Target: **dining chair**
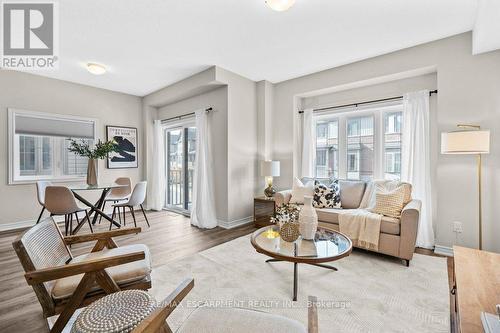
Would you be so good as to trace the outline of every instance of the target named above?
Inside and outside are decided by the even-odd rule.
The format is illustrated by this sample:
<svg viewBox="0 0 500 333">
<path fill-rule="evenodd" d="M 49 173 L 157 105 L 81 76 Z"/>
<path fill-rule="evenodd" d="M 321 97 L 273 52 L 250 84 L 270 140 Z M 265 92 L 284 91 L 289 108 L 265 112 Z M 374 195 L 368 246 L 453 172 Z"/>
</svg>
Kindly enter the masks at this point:
<svg viewBox="0 0 500 333">
<path fill-rule="evenodd" d="M 37 199 L 39 203 L 42 207 L 42 209 L 37 220 L 36 224 L 38 224 L 39 223 L 46 208 L 45 205 L 45 191 L 47 187 L 52 185 L 52 183 L 48 181 L 37 181 L 36 185 L 37 189 Z"/>
<path fill-rule="evenodd" d="M 78 216 L 78 212 L 84 212 L 91 231 L 93 233 L 92 225 L 86 208 L 81 207 L 78 205 L 75 197 L 70 189 L 64 186 L 47 186 L 45 192 L 45 208 L 49 211 L 51 216 L 61 215 L 65 215 L 65 235 L 68 236 L 68 227 L 70 236 L 73 230 L 72 224 L 74 214 L 78 225 L 80 222 Z"/>
<path fill-rule="evenodd" d="M 134 221 L 134 225 L 137 226 L 134 210 L 134 207 L 139 206 L 145 218 L 148 228 L 150 225 L 143 207 L 143 203 L 146 197 L 147 183 L 145 180 L 136 184 L 127 202 L 115 204 L 113 206 L 112 220 L 114 220 L 115 215 L 117 209 L 119 214 L 121 208 L 127 208 L 130 210 L 132 217 Z M 112 227 L 112 224 L 110 222 L 110 226 L 109 231 Z"/>
<path fill-rule="evenodd" d="M 120 177 L 115 180 L 115 183 L 121 185 L 127 185 L 122 187 L 112 188 L 104 201 L 102 208 L 102 211 L 104 211 L 107 202 L 112 202 L 116 204 L 121 201 L 127 200 L 130 196 L 131 192 L 131 182 L 130 178 L 126 177 Z M 125 208 L 123 208 L 123 218 L 125 221 Z M 99 219 L 99 224 L 101 223 L 102 217 L 101 215 Z M 120 212 L 118 215 L 121 222 Z"/>
</svg>

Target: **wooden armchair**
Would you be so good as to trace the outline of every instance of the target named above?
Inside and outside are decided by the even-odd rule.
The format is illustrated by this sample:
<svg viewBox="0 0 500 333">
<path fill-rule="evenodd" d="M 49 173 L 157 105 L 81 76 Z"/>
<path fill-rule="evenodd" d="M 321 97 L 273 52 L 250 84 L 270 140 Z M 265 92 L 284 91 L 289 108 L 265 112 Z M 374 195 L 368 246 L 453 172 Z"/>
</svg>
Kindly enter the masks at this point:
<svg viewBox="0 0 500 333">
<path fill-rule="evenodd" d="M 136 234 L 140 232 L 141 228 L 120 229 L 107 232 L 63 237 L 53 218 L 48 218 L 28 230 L 12 243 L 25 271 L 25 279 L 32 287 L 42 307 L 44 318 L 60 314 L 51 331 L 60 333 L 76 309 L 87 305 L 108 294 L 125 289 L 135 289 L 148 290 L 151 286 L 151 262 L 149 250 L 145 245 L 140 244 L 118 247 L 112 237 L 130 234 Z M 96 241 L 91 253 L 73 257 L 68 245 L 87 242 Z"/>
<path fill-rule="evenodd" d="M 219 308 L 200 307 L 193 311 L 186 320 L 175 333 L 195 333 L 203 331 L 205 333 L 234 332 L 243 333 L 252 332 L 299 333 L 318 333 L 317 297 L 309 296 L 308 301 L 308 327 L 306 328 L 299 322 L 284 317 L 250 309 L 234 308 Z M 186 279 L 162 302 L 160 307 L 143 320 L 131 333 L 171 333 L 172 331 L 168 325 L 166 320 L 176 307 L 190 291 L 194 286 L 194 279 Z"/>
</svg>

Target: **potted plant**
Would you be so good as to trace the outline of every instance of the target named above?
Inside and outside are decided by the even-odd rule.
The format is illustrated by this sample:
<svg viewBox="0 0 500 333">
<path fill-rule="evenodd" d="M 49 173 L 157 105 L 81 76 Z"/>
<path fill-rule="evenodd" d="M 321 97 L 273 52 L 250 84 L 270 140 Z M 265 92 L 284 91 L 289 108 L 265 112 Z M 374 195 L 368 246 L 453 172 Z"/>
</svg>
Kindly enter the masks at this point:
<svg viewBox="0 0 500 333">
<path fill-rule="evenodd" d="M 109 153 L 117 151 L 118 146 L 116 142 L 113 140 L 102 142 L 100 139 L 92 148 L 88 141 L 80 140 L 80 142 L 74 139 L 70 139 L 70 145 L 68 150 L 80 156 L 88 157 L 87 180 L 87 184 L 91 186 L 97 185 L 97 168 L 98 166 L 97 161 L 100 159 L 106 159 Z"/>
</svg>

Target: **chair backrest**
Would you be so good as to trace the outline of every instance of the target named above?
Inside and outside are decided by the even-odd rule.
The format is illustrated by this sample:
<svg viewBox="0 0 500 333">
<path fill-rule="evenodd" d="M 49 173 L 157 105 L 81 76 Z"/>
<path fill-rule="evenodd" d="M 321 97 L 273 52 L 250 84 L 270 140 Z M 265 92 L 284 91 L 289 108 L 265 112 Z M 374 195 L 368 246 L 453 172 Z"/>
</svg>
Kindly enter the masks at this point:
<svg viewBox="0 0 500 333">
<path fill-rule="evenodd" d="M 77 204 L 76 200 L 71 190 L 64 186 L 48 186 L 45 191 L 45 207 L 51 214 L 60 215 L 70 214 L 76 212 L 80 209 Z"/>
<path fill-rule="evenodd" d="M 25 272 L 51 267 L 55 267 L 64 265 L 72 259 L 72 255 L 65 243 L 62 235 L 58 227 L 52 217 L 48 217 L 29 229 L 15 240 L 12 244 L 21 263 Z M 32 286 L 45 312 L 53 310 L 53 302 L 50 294 L 54 281 L 38 284 Z"/>
<path fill-rule="evenodd" d="M 120 177 L 115 180 L 115 183 L 121 185 L 128 185 L 125 187 L 119 187 L 111 189 L 110 194 L 110 195 L 118 197 L 125 197 L 131 194 L 132 191 L 131 186 L 131 182 L 130 178 L 126 177 Z"/>
<path fill-rule="evenodd" d="M 133 206 L 137 206 L 142 204 L 145 200 L 146 199 L 147 183 L 146 181 L 143 181 L 136 184 L 128 202 L 128 205 Z"/>
<path fill-rule="evenodd" d="M 37 198 L 40 205 L 44 206 L 45 204 L 45 193 L 46 187 L 50 186 L 53 184 L 49 181 L 37 181 L 36 185 L 37 189 Z"/>
</svg>

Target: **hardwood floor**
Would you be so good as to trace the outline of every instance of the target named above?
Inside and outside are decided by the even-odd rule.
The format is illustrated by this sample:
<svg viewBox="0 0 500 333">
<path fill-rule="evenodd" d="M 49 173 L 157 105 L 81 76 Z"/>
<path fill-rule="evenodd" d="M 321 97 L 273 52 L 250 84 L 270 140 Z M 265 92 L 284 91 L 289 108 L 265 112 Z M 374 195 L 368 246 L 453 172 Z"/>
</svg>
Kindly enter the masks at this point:
<svg viewBox="0 0 500 333">
<path fill-rule="evenodd" d="M 250 233 L 255 230 L 252 225 L 244 226 L 229 230 L 218 228 L 203 231 L 197 228 L 190 226 L 189 219 L 181 215 L 168 212 L 147 212 L 151 228 L 148 228 L 141 213 L 136 211 L 137 225 L 143 229 L 139 235 L 124 236 L 115 239 L 118 245 L 122 245 L 138 243 L 146 244 L 151 250 L 153 263 L 153 268 L 165 264 L 169 261 L 190 255 Z M 32 288 L 27 285 L 24 276 L 24 272 L 11 244 L 21 232 L 0 233 L 0 332 L 24 333 L 35 332 L 48 332 L 46 322 L 43 318 L 41 308 Z M 76 255 L 90 251 L 93 243 L 85 245 L 73 246 L 71 250 Z M 108 230 L 109 224 L 103 220 L 102 224 L 97 226 L 94 230 L 101 231 Z M 128 214 L 126 218 L 127 227 L 133 227 L 133 221 Z M 81 228 L 80 233 L 86 233 L 90 232 L 87 225 Z"/>
<path fill-rule="evenodd" d="M 151 228 L 147 227 L 143 215 L 138 212 L 136 214 L 138 226 L 144 230 L 138 235 L 124 236 L 116 239 L 118 245 L 122 245 L 138 243 L 146 244 L 151 250 L 153 263 L 153 268 L 166 264 L 172 260 L 190 255 L 250 233 L 255 230 L 252 224 L 229 230 L 218 228 L 203 231 L 190 226 L 188 218 L 174 213 L 166 212 L 147 212 Z M 23 276 L 24 272 L 11 244 L 21 232 L 0 233 L 0 332 L 48 332 L 46 321 L 42 318 L 41 308 L 31 287 L 28 286 Z M 76 255 L 90 251 L 93 244 L 73 246 L 71 250 Z M 448 271 L 450 288 L 453 284 L 453 259 L 448 257 Z M 103 220 L 102 224 L 97 226 L 94 230 L 101 231 L 108 230 L 109 224 Z M 431 250 L 417 249 L 417 253 L 429 255 L 435 255 Z M 128 228 L 134 225 L 131 216 L 128 214 L 126 220 Z M 88 226 L 84 226 L 79 233 L 85 233 L 89 232 Z"/>
</svg>

